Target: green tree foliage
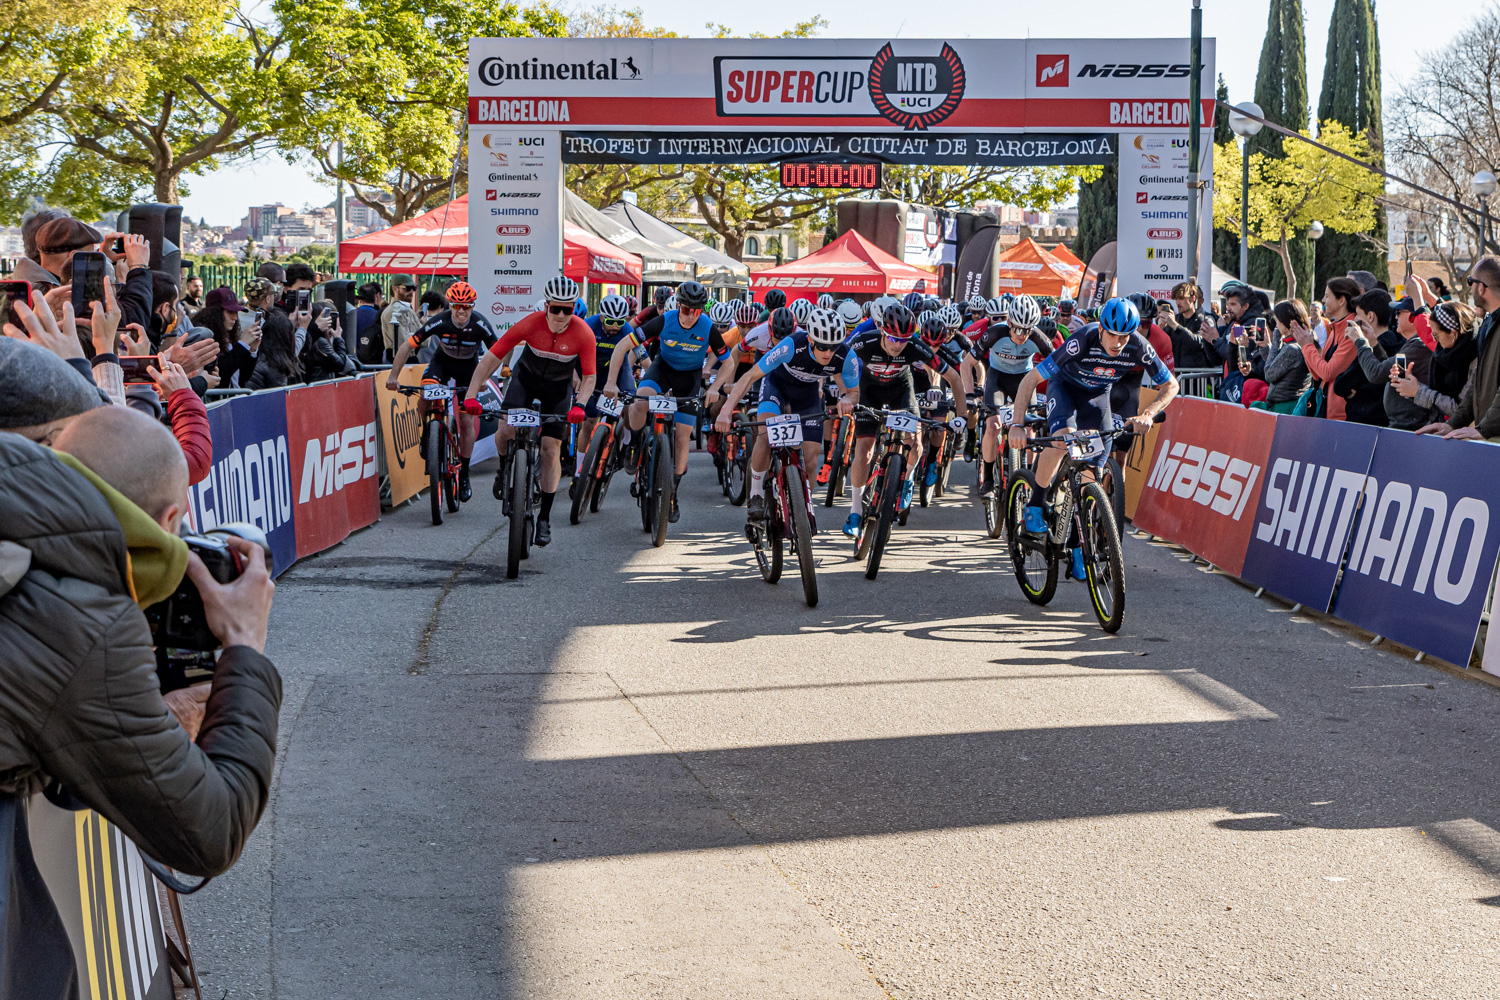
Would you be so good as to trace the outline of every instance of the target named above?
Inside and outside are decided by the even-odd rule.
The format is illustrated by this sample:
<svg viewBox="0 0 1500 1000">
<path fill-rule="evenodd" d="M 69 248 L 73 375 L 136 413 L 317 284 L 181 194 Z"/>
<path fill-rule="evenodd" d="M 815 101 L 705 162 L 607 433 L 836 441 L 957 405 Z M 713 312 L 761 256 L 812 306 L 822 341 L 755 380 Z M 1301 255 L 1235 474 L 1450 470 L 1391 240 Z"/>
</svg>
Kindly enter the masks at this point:
<svg viewBox="0 0 1500 1000">
<path fill-rule="evenodd" d="M 1238 240 L 1236 235 L 1223 228 L 1215 227 L 1213 231 L 1212 254 L 1213 263 L 1229 273 L 1238 275 Z M 1228 113 L 1217 107 L 1213 140 L 1216 147 L 1235 142 L 1236 138 L 1228 123 Z M 1227 85 L 1221 72 L 1219 76 L 1215 96 L 1218 101 L 1229 102 L 1229 95 Z"/>
<path fill-rule="evenodd" d="M 1072 249 L 1075 254 L 1087 263 L 1095 252 L 1104 245 L 1117 239 L 1118 186 L 1119 176 L 1118 159 L 1116 162 L 1100 169 L 1097 177 L 1080 184 L 1078 201 L 1079 217 L 1079 234 Z"/>
<path fill-rule="evenodd" d="M 1300 0 L 1270 0 L 1267 31 L 1262 47 L 1254 98 L 1266 119 L 1298 132 L 1307 130 L 1309 113 L 1309 95 L 1306 74 L 1306 47 L 1303 12 Z M 1284 290 L 1282 261 L 1268 249 L 1251 253 L 1249 278 L 1253 284 Z M 1303 237 L 1292 239 L 1288 252 L 1300 286 L 1305 287 L 1312 281 L 1312 249 Z M 1282 156 L 1282 135 L 1264 127 L 1248 144 L 1249 153 Z"/>
<path fill-rule="evenodd" d="M 1336 121 L 1368 139 L 1377 166 L 1384 167 L 1382 116 L 1382 98 L 1379 42 L 1372 0 L 1335 0 L 1328 36 L 1324 74 L 1317 114 L 1318 121 Z M 1317 284 L 1319 288 L 1330 278 L 1355 270 L 1368 270 L 1384 279 L 1387 267 L 1386 233 L 1387 223 L 1384 206 L 1376 204 L 1374 224 L 1368 233 L 1330 233 L 1316 244 Z"/>
<path fill-rule="evenodd" d="M 1302 141 L 1286 138 L 1280 156 L 1254 152 L 1250 159 L 1250 192 L 1247 229 L 1251 245 L 1274 255 L 1282 269 L 1280 291 L 1290 298 L 1307 289 L 1300 282 L 1291 247 L 1304 240 L 1309 225 L 1317 219 L 1331 232 L 1354 233 L 1365 231 L 1374 223 L 1375 196 L 1381 191 L 1381 178 L 1365 169 Z M 1241 162 L 1238 146 L 1232 143 L 1215 149 L 1215 222 L 1238 235 L 1242 224 L 1239 185 Z M 1373 157 L 1367 139 L 1336 122 L 1324 122 L 1320 134 L 1321 143 L 1367 164 Z"/>
<path fill-rule="evenodd" d="M 277 139 L 287 157 L 313 165 L 325 178 L 343 181 L 389 225 L 404 221 L 467 187 L 467 47 L 470 37 L 562 36 L 567 22 L 552 7 L 450 0 L 275 0 L 275 15 L 289 39 L 293 60 L 286 72 L 289 89 L 299 97 Z"/>
</svg>

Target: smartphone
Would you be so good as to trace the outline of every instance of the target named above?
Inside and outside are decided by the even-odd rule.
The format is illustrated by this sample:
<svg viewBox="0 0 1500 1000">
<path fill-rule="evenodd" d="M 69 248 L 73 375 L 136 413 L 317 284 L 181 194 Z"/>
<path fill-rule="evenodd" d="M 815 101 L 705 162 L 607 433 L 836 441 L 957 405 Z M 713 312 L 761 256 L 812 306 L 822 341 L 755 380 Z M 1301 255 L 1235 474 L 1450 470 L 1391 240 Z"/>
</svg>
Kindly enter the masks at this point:
<svg viewBox="0 0 1500 1000">
<path fill-rule="evenodd" d="M 296 291 L 296 305 L 294 311 L 299 312 L 307 311 L 310 301 L 311 289 L 301 289 Z"/>
<path fill-rule="evenodd" d="M 89 316 L 90 303 L 105 301 L 105 283 L 109 275 L 110 265 L 103 253 L 91 251 L 79 251 L 73 255 L 71 263 L 71 299 L 75 316 L 80 317 Z"/>
<path fill-rule="evenodd" d="M 1255 324 L 1256 332 L 1256 339 L 1260 341 L 1265 341 L 1268 327 L 1266 317 L 1256 317 Z"/>
<path fill-rule="evenodd" d="M 30 307 L 31 287 L 29 281 L 19 280 L 0 281 L 0 324 L 12 324 L 19 330 L 25 333 L 26 329 L 20 316 L 13 308 L 13 302 L 20 301 Z"/>
<path fill-rule="evenodd" d="M 133 356 L 123 355 L 118 358 L 123 372 L 123 381 L 129 383 L 152 382 L 147 370 L 148 366 L 160 368 L 160 359 L 158 355 Z"/>
<path fill-rule="evenodd" d="M 111 243 L 110 247 L 112 252 L 123 255 L 125 251 L 125 237 L 119 234 Z"/>
<path fill-rule="evenodd" d="M 1405 378 L 1408 374 L 1408 360 L 1404 353 L 1399 353 L 1395 355 L 1395 368 L 1401 378 Z"/>
</svg>

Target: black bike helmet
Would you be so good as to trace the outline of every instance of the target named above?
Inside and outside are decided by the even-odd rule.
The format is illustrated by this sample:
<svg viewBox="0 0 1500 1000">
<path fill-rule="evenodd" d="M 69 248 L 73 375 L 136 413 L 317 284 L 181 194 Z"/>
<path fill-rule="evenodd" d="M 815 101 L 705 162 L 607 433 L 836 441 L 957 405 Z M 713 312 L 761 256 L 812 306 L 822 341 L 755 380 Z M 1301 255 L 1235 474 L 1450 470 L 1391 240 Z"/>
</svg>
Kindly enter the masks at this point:
<svg viewBox="0 0 1500 1000">
<path fill-rule="evenodd" d="M 881 329 L 890 339 L 898 341 L 907 341 L 911 339 L 915 332 L 916 321 L 911 311 L 904 305 L 897 303 L 886 307 L 881 317 Z"/>
<path fill-rule="evenodd" d="M 787 297 L 784 291 L 773 288 L 767 292 L 764 298 L 764 304 L 767 311 L 772 311 L 784 307 L 787 302 Z"/>
<path fill-rule="evenodd" d="M 653 299 L 654 303 L 659 310 L 663 310 L 667 301 L 673 294 L 671 287 L 666 285 L 660 285 L 655 288 L 653 294 Z"/>
<path fill-rule="evenodd" d="M 678 308 L 701 309 L 706 305 L 709 297 L 707 288 L 693 279 L 680 284 L 677 289 L 676 296 Z"/>
<path fill-rule="evenodd" d="M 1141 323 L 1148 324 L 1153 322 L 1157 313 L 1157 301 L 1147 293 L 1133 293 L 1126 298 L 1135 306 L 1140 316 Z"/>
<path fill-rule="evenodd" d="M 781 307 L 772 311 L 769 322 L 770 331 L 774 339 L 778 340 L 794 333 L 798 325 L 796 318 L 788 308 Z"/>
</svg>

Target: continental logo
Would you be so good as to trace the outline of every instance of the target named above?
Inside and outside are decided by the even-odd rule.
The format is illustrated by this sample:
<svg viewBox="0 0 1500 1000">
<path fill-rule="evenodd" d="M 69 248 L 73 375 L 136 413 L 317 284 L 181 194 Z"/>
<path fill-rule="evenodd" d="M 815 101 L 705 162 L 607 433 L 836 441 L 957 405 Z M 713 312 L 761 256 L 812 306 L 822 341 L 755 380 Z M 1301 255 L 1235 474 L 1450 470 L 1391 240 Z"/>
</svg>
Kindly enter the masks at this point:
<svg viewBox="0 0 1500 1000">
<path fill-rule="evenodd" d="M 406 468 L 408 455 L 416 453 L 419 446 L 423 423 L 416 397 L 397 394 L 391 399 L 389 422 L 394 446 L 393 451 L 398 465 L 402 470 Z"/>
</svg>

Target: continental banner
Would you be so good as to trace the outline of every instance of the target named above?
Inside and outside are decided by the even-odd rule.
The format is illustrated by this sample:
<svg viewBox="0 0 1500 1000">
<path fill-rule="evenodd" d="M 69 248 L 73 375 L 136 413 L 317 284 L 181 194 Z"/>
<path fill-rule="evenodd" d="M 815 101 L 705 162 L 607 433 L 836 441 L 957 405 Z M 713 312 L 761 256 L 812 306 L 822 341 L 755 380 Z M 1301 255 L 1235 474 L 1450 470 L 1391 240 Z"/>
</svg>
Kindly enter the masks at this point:
<svg viewBox="0 0 1500 1000">
<path fill-rule="evenodd" d="M 425 465 L 420 455 L 420 438 L 422 427 L 419 398 L 387 389 L 385 377 L 377 376 L 373 380 L 376 408 L 386 470 L 389 480 L 392 506 L 402 503 L 421 492 L 428 483 Z M 425 365 L 420 364 L 406 365 L 398 376 L 399 384 L 409 386 L 420 386 Z"/>
<path fill-rule="evenodd" d="M 172 1000 L 173 990 L 155 881 L 134 844 L 92 809 L 75 812 L 59 809 L 38 794 L 26 804 L 29 835 L 36 862 L 68 934 L 79 973 L 79 996 L 84 1000 Z"/>
</svg>

